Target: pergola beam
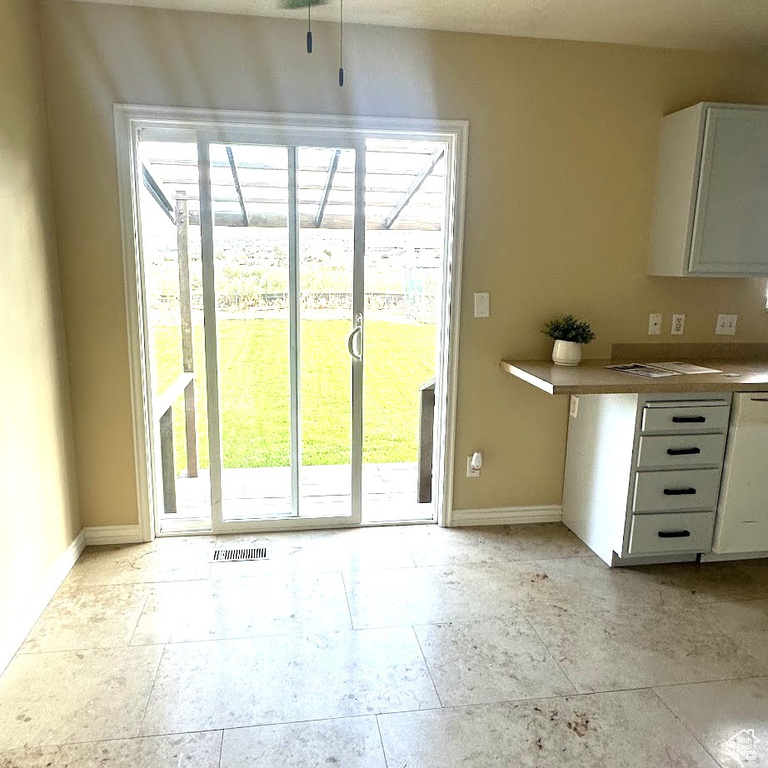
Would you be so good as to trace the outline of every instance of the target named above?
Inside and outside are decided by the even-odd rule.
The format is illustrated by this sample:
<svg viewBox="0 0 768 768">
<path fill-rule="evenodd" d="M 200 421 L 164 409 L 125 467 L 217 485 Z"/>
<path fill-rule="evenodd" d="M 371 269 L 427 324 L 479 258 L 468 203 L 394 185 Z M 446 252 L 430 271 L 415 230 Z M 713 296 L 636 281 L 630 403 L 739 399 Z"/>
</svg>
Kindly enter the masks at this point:
<svg viewBox="0 0 768 768">
<path fill-rule="evenodd" d="M 248 215 L 239 178 L 237 166 L 231 146 L 226 146 L 226 151 L 233 180 L 240 206 L 242 215 L 242 226 L 248 227 Z"/>
<path fill-rule="evenodd" d="M 445 151 L 444 146 L 434 151 L 427 162 L 422 168 L 413 180 L 408 188 L 401 198 L 386 218 L 384 222 L 383 228 L 389 230 L 409 203 L 424 183 L 434 170 L 437 164 L 443 156 Z"/>
<path fill-rule="evenodd" d="M 328 200 L 338 166 L 341 153 L 341 150 L 336 149 L 330 162 L 324 187 L 318 207 L 318 210 L 314 220 L 314 226 L 317 228 L 321 226 L 323 221 Z"/>
<path fill-rule="evenodd" d="M 150 194 L 155 200 L 163 211 L 174 225 L 176 224 L 174 213 L 174 207 L 170 202 L 158 184 L 145 164 L 142 163 L 142 177 L 144 185 Z"/>
</svg>

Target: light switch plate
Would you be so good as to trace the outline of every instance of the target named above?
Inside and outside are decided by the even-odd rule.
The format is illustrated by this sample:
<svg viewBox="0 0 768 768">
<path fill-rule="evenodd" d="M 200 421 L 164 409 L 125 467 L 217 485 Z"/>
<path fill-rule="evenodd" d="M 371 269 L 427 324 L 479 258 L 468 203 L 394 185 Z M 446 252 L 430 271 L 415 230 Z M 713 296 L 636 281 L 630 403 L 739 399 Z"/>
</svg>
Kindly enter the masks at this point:
<svg viewBox="0 0 768 768">
<path fill-rule="evenodd" d="M 683 335 L 685 327 L 685 314 L 673 314 L 671 324 L 671 335 Z"/>
<path fill-rule="evenodd" d="M 663 319 L 663 314 L 649 314 L 648 335 L 660 335 Z"/>
<path fill-rule="evenodd" d="M 474 318 L 488 318 L 490 315 L 490 296 L 489 292 L 476 292 L 474 295 Z"/>
<path fill-rule="evenodd" d="M 738 321 L 738 315 L 732 314 L 719 314 L 717 320 L 715 335 L 735 335 Z"/>
<path fill-rule="evenodd" d="M 574 395 L 570 395 L 570 409 L 569 413 L 572 418 L 578 418 L 579 400 L 578 396 Z"/>
</svg>

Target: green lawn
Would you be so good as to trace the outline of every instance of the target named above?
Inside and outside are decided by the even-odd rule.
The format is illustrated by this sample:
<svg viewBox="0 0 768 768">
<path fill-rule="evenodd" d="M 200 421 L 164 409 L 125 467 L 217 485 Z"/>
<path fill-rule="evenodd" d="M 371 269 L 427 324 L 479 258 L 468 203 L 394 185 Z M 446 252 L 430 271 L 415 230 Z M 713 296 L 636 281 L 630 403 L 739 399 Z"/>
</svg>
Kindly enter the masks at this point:
<svg viewBox="0 0 768 768">
<path fill-rule="evenodd" d="M 279 466 L 289 465 L 290 443 L 288 332 L 288 321 L 267 319 L 219 320 L 220 396 L 224 466 L 228 468 Z M 409 324 L 370 320 L 366 323 L 364 401 L 364 462 L 416 462 L 420 385 L 434 375 L 436 328 L 431 324 Z M 351 326 L 346 320 L 303 320 L 301 328 L 301 398 L 303 463 L 311 465 L 340 464 L 349 461 L 350 427 L 350 362 L 345 342 Z M 155 392 L 162 392 L 181 372 L 179 327 L 157 325 L 153 330 Z M 208 466 L 203 337 L 202 326 L 194 326 L 195 361 L 197 372 L 198 451 L 202 468 Z M 185 465 L 183 422 L 183 401 L 180 397 L 174 409 L 176 464 L 180 471 Z"/>
</svg>

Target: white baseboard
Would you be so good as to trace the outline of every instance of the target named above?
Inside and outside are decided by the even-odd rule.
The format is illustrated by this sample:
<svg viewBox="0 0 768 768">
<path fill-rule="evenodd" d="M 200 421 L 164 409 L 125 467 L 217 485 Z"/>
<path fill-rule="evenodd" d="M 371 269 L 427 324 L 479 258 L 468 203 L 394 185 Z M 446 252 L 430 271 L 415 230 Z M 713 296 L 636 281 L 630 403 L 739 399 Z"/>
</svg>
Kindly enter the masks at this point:
<svg viewBox="0 0 768 768">
<path fill-rule="evenodd" d="M 0 640 L 0 675 L 7 666 L 26 638 L 79 557 L 86 545 L 86 537 L 82 530 L 56 561 L 34 594 L 27 597 L 24 602 L 22 608 L 16 615 L 15 619 Z"/>
<path fill-rule="evenodd" d="M 456 509 L 452 511 L 451 526 L 476 526 L 522 524 L 557 522 L 562 521 L 562 507 L 555 505 L 547 506 L 519 507 L 507 507 L 480 509 Z"/>
<path fill-rule="evenodd" d="M 142 541 L 139 524 L 135 525 L 113 526 L 96 526 L 84 528 L 85 542 L 87 546 L 139 543 Z"/>
</svg>

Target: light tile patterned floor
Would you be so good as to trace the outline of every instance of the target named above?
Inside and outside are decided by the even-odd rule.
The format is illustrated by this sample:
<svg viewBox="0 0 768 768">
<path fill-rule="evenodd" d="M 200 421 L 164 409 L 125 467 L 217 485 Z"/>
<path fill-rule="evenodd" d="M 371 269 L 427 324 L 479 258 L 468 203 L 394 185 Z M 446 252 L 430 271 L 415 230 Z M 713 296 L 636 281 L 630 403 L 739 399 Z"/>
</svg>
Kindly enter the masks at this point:
<svg viewBox="0 0 768 768">
<path fill-rule="evenodd" d="M 427 526 L 226 537 L 231 541 L 271 540 L 271 561 L 210 564 L 215 537 L 164 539 L 142 546 L 87 549 L 0 680 L 0 767 L 256 768 L 489 768 L 493 766 L 633 767 L 678 766 L 768 767 L 768 561 L 609 570 L 561 525 L 555 524 L 450 530 Z"/>
</svg>

